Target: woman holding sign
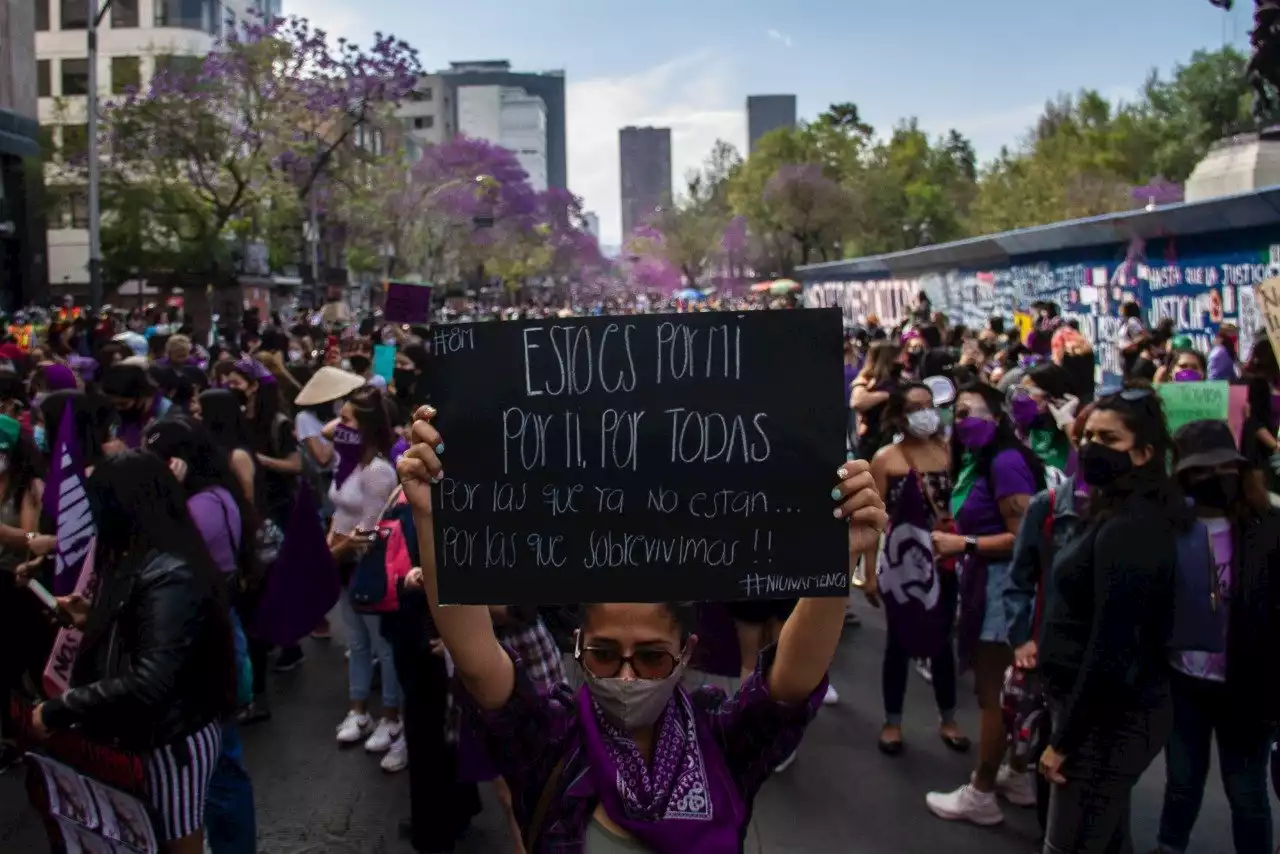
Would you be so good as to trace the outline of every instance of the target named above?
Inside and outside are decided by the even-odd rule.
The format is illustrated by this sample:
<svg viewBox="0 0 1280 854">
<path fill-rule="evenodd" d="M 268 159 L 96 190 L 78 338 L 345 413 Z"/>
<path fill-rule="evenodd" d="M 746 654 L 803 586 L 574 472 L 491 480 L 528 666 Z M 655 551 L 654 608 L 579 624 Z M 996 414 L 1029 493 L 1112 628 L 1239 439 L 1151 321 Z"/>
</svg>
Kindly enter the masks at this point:
<svg viewBox="0 0 1280 854">
<path fill-rule="evenodd" d="M 528 854 L 566 849 L 603 851 L 623 848 L 667 854 L 741 852 L 754 797 L 769 774 L 799 743 L 826 692 L 826 673 L 844 625 L 844 598 L 801 599 L 783 627 L 778 644 L 762 652 L 760 664 L 732 699 L 709 687 L 688 695 L 679 684 L 696 644 L 683 607 L 655 604 L 603 604 L 586 606 L 574 651 L 587 680 L 577 696 L 562 684 L 546 697 L 538 693 L 523 664 L 498 642 L 487 606 L 439 607 L 430 484 L 441 480 L 444 443 L 431 422 L 435 411 L 424 406 L 412 426 L 412 446 L 399 463 L 399 473 L 415 517 L 423 568 L 414 574 L 426 587 L 433 617 L 467 695 L 461 697 L 509 784 Z M 849 554 L 859 554 L 874 544 L 885 524 L 885 509 L 865 461 L 841 466 L 834 517 L 849 522 Z"/>
</svg>

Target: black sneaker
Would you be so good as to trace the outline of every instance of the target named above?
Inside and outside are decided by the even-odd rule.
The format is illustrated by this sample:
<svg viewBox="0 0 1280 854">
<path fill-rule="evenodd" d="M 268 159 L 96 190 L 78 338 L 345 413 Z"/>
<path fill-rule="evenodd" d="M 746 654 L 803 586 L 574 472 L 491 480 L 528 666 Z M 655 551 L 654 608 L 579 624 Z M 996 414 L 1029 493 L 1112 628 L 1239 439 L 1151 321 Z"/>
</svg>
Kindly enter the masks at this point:
<svg viewBox="0 0 1280 854">
<path fill-rule="evenodd" d="M 305 655 L 299 646 L 293 646 L 282 649 L 275 662 L 273 668 L 275 671 L 280 673 L 292 671 L 301 665 L 305 660 Z"/>
</svg>

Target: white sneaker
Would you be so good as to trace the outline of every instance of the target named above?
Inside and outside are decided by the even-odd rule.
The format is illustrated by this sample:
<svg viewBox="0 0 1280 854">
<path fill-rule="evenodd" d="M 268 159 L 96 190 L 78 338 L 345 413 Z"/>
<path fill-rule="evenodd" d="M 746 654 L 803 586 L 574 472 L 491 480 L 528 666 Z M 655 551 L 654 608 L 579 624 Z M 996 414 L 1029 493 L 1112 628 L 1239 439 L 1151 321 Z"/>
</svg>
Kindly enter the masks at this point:
<svg viewBox="0 0 1280 854">
<path fill-rule="evenodd" d="M 1036 805 L 1036 795 L 1035 782 L 1031 772 L 1019 773 L 1008 765 L 1002 765 L 997 773 L 996 786 L 997 794 L 1013 805 L 1021 807 L 1029 807 Z"/>
<path fill-rule="evenodd" d="M 933 678 L 930 661 L 926 659 L 917 659 L 915 662 L 915 668 L 919 674 L 927 683 L 932 684 Z"/>
<path fill-rule="evenodd" d="M 380 762 L 380 766 L 385 772 L 394 773 L 402 770 L 408 766 L 407 742 L 402 734 L 394 740 Z"/>
<path fill-rule="evenodd" d="M 965 820 L 981 826 L 988 826 L 1000 824 L 1004 818 L 994 793 L 983 793 L 966 784 L 949 793 L 931 792 L 926 795 L 926 805 L 938 817 L 949 820 Z"/>
<path fill-rule="evenodd" d="M 400 738 L 402 731 L 402 722 L 382 718 L 378 723 L 374 731 L 365 742 L 364 746 L 366 751 L 372 753 L 383 753 L 389 750 L 396 739 Z"/>
<path fill-rule="evenodd" d="M 781 773 L 790 767 L 796 760 L 798 753 L 798 749 L 785 759 L 775 768 L 773 773 Z"/>
<path fill-rule="evenodd" d="M 340 744 L 353 744 L 362 740 L 367 736 L 373 725 L 371 717 L 367 714 L 361 714 L 351 711 L 347 715 L 337 729 L 337 739 Z"/>
<path fill-rule="evenodd" d="M 823 705 L 831 706 L 839 703 L 839 695 L 832 685 L 828 684 L 825 695 L 823 699 Z"/>
</svg>

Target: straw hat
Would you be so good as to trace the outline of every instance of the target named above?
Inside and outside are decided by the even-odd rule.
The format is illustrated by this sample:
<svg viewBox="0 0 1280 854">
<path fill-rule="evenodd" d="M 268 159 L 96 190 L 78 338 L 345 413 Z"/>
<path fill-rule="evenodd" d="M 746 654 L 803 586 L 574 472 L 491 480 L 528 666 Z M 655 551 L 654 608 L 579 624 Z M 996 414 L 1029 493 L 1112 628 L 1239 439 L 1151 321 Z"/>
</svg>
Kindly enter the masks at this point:
<svg viewBox="0 0 1280 854">
<path fill-rule="evenodd" d="M 301 406 L 310 406 L 342 399 L 366 384 L 366 380 L 359 375 L 333 367 L 326 366 L 319 369 L 300 391 L 295 399 L 295 404 Z"/>
</svg>

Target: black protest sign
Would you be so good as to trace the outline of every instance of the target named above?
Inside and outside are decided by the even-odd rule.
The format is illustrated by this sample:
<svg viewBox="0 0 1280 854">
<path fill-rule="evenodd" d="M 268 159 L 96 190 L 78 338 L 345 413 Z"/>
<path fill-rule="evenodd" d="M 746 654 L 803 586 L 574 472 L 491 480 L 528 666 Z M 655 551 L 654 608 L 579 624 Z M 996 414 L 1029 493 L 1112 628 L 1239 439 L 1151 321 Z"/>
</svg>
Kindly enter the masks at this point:
<svg viewBox="0 0 1280 854">
<path fill-rule="evenodd" d="M 434 491 L 436 553 L 441 601 L 451 603 L 530 604 L 597 602 L 714 601 L 848 595 L 847 527 L 834 514 L 833 488 L 845 453 L 846 406 L 841 355 L 842 319 L 837 309 L 796 310 L 596 317 L 460 324 L 437 328 L 432 339 L 444 478 Z"/>
</svg>

